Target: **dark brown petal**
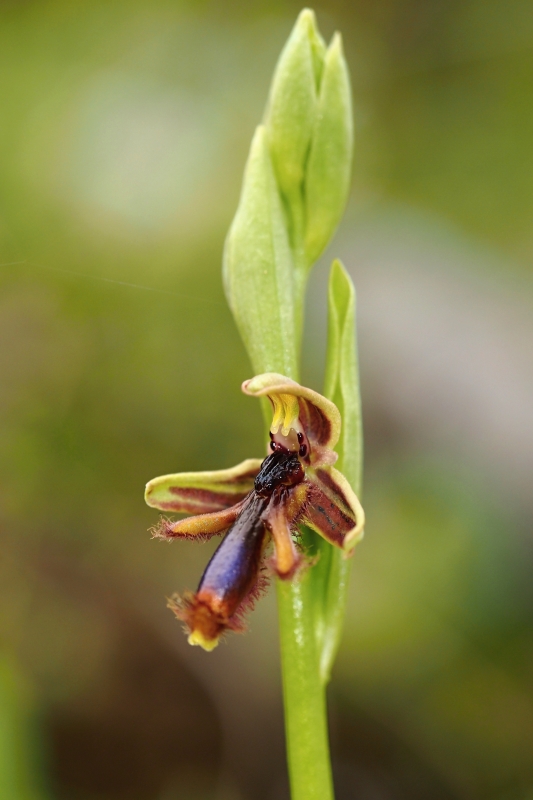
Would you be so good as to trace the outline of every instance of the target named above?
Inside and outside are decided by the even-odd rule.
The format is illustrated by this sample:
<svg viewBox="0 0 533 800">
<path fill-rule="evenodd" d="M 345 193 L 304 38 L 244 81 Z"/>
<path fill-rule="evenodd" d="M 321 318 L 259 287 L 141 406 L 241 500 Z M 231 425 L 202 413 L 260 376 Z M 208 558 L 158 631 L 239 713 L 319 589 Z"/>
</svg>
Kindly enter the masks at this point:
<svg viewBox="0 0 533 800">
<path fill-rule="evenodd" d="M 321 408 L 305 399 L 299 397 L 299 404 L 300 408 L 299 415 L 299 419 L 309 440 L 312 445 L 327 446 L 332 437 L 332 428 L 331 421 Z"/>
</svg>

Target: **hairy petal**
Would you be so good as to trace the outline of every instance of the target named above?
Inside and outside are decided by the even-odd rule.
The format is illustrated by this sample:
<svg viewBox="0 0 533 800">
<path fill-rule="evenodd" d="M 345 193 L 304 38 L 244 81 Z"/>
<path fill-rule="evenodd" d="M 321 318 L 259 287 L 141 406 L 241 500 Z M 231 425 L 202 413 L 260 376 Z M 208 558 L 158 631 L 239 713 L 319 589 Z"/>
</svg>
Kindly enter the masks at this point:
<svg viewBox="0 0 533 800">
<path fill-rule="evenodd" d="M 162 476 L 152 480 L 146 485 L 145 498 L 148 505 L 166 512 L 194 514 L 204 514 L 229 508 L 245 498 L 253 488 L 255 479 L 261 466 L 261 459 L 247 459 L 233 468 L 215 471 L 181 473 Z"/>
<path fill-rule="evenodd" d="M 275 416 L 273 426 L 277 428 L 271 432 L 276 433 L 278 427 L 282 426 L 282 433 L 288 430 L 297 418 L 317 456 L 322 448 L 332 449 L 339 439 L 341 424 L 340 414 L 335 404 L 318 393 L 301 385 L 290 379 L 278 373 L 264 373 L 244 382 L 241 390 L 246 394 L 256 397 L 268 396 L 274 408 Z M 298 408 L 288 402 L 286 398 L 296 397 L 298 404 Z M 280 405 L 284 405 L 285 415 L 281 414 Z"/>
<path fill-rule="evenodd" d="M 358 541 L 362 538 L 365 520 L 364 511 L 359 501 L 345 477 L 333 467 L 314 470 L 308 470 L 306 480 L 308 488 L 308 502 L 303 512 L 302 518 L 308 525 L 332 544 L 342 549 L 346 552 L 350 552 Z"/>
<path fill-rule="evenodd" d="M 171 540 L 178 538 L 185 539 L 193 539 L 199 541 L 208 539 L 215 535 L 222 533 L 234 524 L 243 507 L 245 501 L 241 501 L 230 508 L 221 511 L 198 515 L 177 521 L 173 521 L 163 518 L 152 530 L 152 537 Z"/>
<path fill-rule="evenodd" d="M 264 517 L 266 525 L 272 536 L 274 543 L 274 556 L 272 566 L 280 579 L 291 579 L 303 562 L 302 556 L 298 551 L 291 534 L 291 515 L 293 519 L 297 516 L 294 500 L 289 512 L 290 501 L 288 497 L 282 498 L 278 495 L 272 498 Z"/>
</svg>

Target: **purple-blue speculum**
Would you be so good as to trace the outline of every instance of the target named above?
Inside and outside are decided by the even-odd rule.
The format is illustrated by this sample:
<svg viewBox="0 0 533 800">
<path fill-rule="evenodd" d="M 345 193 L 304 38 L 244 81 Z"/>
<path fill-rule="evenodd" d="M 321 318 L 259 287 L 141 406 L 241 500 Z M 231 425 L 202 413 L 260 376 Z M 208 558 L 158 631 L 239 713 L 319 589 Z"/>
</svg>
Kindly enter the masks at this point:
<svg viewBox="0 0 533 800">
<path fill-rule="evenodd" d="M 269 455 L 263 459 L 248 459 L 235 467 L 211 472 L 183 473 L 163 476 L 148 483 L 145 496 L 148 504 L 164 512 L 191 514 L 175 522 L 163 517 L 153 532 L 154 536 L 168 540 L 183 538 L 203 540 L 214 535 L 223 535 L 223 540 L 209 561 L 196 591 L 174 596 L 168 604 L 188 631 L 190 643 L 211 651 L 227 631 L 245 630 L 243 617 L 263 590 L 272 571 L 281 580 L 295 580 L 306 563 L 299 541 L 298 525 L 304 523 L 348 556 L 363 534 L 364 512 L 346 478 L 333 466 L 337 458 L 333 449 L 339 437 L 341 423 L 339 411 L 333 403 L 317 393 L 277 373 L 265 373 L 243 383 L 243 392 L 254 397 L 268 396 L 273 408 L 273 419 L 270 431 Z"/>
</svg>

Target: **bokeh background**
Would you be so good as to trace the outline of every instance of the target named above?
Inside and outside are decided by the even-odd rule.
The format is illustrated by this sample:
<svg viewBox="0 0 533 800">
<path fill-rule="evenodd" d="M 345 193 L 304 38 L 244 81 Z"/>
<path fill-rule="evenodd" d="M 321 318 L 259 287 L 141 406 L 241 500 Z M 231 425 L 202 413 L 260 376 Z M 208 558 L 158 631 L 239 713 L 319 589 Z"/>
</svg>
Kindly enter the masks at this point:
<svg viewBox="0 0 533 800">
<path fill-rule="evenodd" d="M 14 0 L 0 5 L 0 528 L 0 797 L 16 800 L 287 800 L 274 593 L 262 600 L 251 618 L 249 635 L 231 638 L 211 656 L 189 647 L 165 604 L 165 596 L 196 583 L 213 545 L 155 543 L 146 532 L 157 516 L 142 503 L 144 482 L 165 472 L 226 467 L 263 451 L 259 407 L 238 392 L 250 369 L 223 297 L 220 273 L 222 243 L 236 206 L 251 133 L 261 117 L 274 64 L 300 8 L 296 2 L 121 0 L 111 3 Z M 304 359 L 306 380 L 319 389 L 323 374 L 326 270 L 333 256 L 341 256 L 356 282 L 365 427 L 367 536 L 356 553 L 346 630 L 329 694 L 333 761 L 339 800 L 533 800 L 533 788 L 533 6 L 526 0 L 320 0 L 315 7 L 325 37 L 341 29 L 353 82 L 357 142 L 352 195 L 339 233 L 313 276 L 309 296 Z"/>
</svg>

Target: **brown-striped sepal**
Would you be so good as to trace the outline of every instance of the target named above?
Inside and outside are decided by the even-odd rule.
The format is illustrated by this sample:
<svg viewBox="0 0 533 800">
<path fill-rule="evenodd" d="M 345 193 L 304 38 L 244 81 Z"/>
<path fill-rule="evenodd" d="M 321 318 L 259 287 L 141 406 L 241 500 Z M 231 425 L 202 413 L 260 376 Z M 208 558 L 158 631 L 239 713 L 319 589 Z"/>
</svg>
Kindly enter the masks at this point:
<svg viewBox="0 0 533 800">
<path fill-rule="evenodd" d="M 146 485 L 145 498 L 148 505 L 165 512 L 193 514 L 197 515 L 220 511 L 227 509 L 243 500 L 253 488 L 255 479 L 261 466 L 261 459 L 247 459 L 233 468 L 215 471 L 181 473 L 162 476 L 152 480 Z"/>
</svg>

